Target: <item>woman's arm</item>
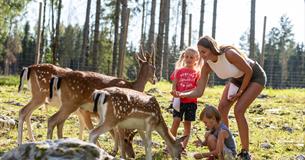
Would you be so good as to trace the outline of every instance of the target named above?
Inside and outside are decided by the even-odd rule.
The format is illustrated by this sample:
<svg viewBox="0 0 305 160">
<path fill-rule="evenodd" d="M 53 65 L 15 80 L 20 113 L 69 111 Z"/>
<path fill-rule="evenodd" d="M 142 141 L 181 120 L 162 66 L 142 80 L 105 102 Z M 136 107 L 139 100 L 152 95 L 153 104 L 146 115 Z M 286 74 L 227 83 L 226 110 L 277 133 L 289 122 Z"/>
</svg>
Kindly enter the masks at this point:
<svg viewBox="0 0 305 160">
<path fill-rule="evenodd" d="M 202 68 L 200 78 L 197 82 L 197 87 L 194 89 L 188 92 L 171 92 L 172 95 L 176 97 L 177 97 L 186 98 L 184 97 L 193 98 L 197 98 L 202 96 L 204 92 L 206 85 L 208 81 L 209 73 L 211 72 L 211 68 L 209 67 L 207 63 L 205 63 Z"/>
<path fill-rule="evenodd" d="M 251 79 L 253 72 L 252 68 L 251 67 L 245 59 L 238 53 L 235 50 L 231 49 L 227 51 L 226 50 L 225 55 L 226 57 L 230 63 L 234 65 L 240 70 L 243 72 L 244 72 L 244 78 L 242 83 L 237 94 L 236 95 L 233 99 L 237 98 L 242 95 L 243 92 L 247 87 Z"/>
</svg>

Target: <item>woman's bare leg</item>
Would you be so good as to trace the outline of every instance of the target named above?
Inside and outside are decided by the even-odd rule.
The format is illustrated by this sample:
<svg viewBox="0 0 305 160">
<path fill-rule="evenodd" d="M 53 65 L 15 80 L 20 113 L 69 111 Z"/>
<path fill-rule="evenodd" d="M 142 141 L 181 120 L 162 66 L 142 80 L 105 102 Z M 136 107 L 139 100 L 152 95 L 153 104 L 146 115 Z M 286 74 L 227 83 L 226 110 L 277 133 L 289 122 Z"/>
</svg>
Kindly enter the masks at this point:
<svg viewBox="0 0 305 160">
<path fill-rule="evenodd" d="M 222 95 L 221 99 L 218 106 L 218 109 L 221 115 L 221 118 L 224 123 L 225 124 L 226 124 L 228 128 L 229 126 L 228 115 L 231 107 L 234 102 L 228 100 L 227 98 L 229 87 L 229 82 L 225 87 L 225 88 Z"/>
<path fill-rule="evenodd" d="M 234 112 L 238 127 L 240 137 L 242 146 L 242 149 L 247 150 L 249 150 L 249 130 L 247 121 L 245 117 L 245 113 L 247 109 L 250 105 L 262 91 L 264 87 L 261 85 L 255 82 L 251 82 L 253 83 L 250 83 L 245 91 L 237 101 L 236 106 L 235 104 Z"/>
</svg>

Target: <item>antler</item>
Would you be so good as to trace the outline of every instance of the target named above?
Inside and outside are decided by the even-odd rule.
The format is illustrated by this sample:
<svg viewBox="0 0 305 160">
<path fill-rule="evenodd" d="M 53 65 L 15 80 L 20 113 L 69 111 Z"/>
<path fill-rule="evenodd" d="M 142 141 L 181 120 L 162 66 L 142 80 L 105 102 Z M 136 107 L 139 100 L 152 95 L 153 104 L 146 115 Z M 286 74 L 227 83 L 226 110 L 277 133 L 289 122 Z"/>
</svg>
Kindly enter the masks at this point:
<svg viewBox="0 0 305 160">
<path fill-rule="evenodd" d="M 155 66 L 155 47 L 153 42 L 151 45 L 151 56 L 152 58 L 151 59 L 153 60 L 151 61 L 154 66 Z"/>
<path fill-rule="evenodd" d="M 145 55 L 144 54 L 143 46 L 141 43 L 140 48 L 140 53 L 141 54 L 135 53 L 135 57 L 138 61 L 139 60 L 143 62 L 147 61 L 147 59 Z"/>
</svg>

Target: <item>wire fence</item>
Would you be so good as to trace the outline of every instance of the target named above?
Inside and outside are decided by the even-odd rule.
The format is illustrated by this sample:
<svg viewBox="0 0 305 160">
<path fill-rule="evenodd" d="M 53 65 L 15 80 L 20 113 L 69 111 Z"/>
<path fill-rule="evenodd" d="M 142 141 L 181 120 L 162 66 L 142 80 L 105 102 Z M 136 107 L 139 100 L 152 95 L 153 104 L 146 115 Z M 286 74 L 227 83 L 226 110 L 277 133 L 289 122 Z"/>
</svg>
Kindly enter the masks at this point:
<svg viewBox="0 0 305 160">
<path fill-rule="evenodd" d="M 299 60 L 294 61 L 290 60 L 285 67 L 280 63 L 265 63 L 264 67 L 263 67 L 266 73 L 267 77 L 267 82 L 266 86 L 272 88 L 305 88 L 305 64 L 301 60 L 301 64 Z M 23 67 L 28 66 L 34 63 L 34 57 L 27 57 L 21 60 L 20 62 L 19 58 L 21 57 L 17 57 L 16 63 L 12 64 L 9 69 L 9 73 L 13 75 L 18 75 Z M 94 66 L 90 65 L 84 67 L 80 69 L 79 60 L 68 60 L 70 61 L 62 60 L 61 61 L 60 67 L 66 67 L 70 68 L 74 70 L 93 71 Z M 129 64 L 129 66 L 125 66 L 124 70 L 125 74 L 124 74 L 127 79 L 134 80 L 136 76 L 137 72 L 137 66 L 134 64 Z M 100 63 L 99 65 L 104 67 L 98 71 L 103 74 L 111 75 L 112 65 L 111 61 L 104 61 L 104 64 Z M 215 74 L 211 74 L 209 84 L 216 85 L 224 85 L 228 80 L 219 79 Z M 0 70 L 3 75 L 4 64 L 2 64 Z M 170 67 L 169 73 L 172 73 L 174 68 Z"/>
</svg>

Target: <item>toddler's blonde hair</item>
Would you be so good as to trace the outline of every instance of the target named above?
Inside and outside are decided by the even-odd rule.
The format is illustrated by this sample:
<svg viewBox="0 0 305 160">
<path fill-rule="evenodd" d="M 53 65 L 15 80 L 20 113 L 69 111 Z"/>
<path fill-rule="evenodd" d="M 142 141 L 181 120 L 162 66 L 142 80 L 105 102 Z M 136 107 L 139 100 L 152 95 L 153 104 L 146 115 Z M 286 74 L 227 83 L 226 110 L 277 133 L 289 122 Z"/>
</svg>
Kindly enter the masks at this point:
<svg viewBox="0 0 305 160">
<path fill-rule="evenodd" d="M 197 59 L 194 69 L 199 72 L 200 71 L 202 67 L 204 62 L 202 58 L 201 58 L 199 53 L 198 50 L 192 47 L 187 47 L 186 49 L 180 52 L 180 54 L 179 58 L 175 64 L 175 70 L 182 68 L 186 66 L 186 64 L 184 60 L 184 57 L 185 53 L 191 53 L 195 54 Z"/>
</svg>

